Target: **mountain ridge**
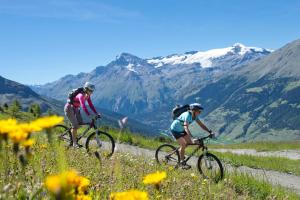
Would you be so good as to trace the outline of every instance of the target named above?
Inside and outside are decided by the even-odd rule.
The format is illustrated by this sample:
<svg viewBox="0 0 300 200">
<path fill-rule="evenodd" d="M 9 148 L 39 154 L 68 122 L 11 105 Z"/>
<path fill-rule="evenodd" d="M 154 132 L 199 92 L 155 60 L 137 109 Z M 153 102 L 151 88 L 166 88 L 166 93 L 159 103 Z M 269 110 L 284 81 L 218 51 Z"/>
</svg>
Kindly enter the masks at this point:
<svg viewBox="0 0 300 200">
<path fill-rule="evenodd" d="M 240 44 L 224 49 L 228 52 L 210 60 L 212 66 L 203 68 L 200 63 L 167 63 L 158 67 L 154 64 L 149 63 L 149 59 L 143 59 L 128 53 L 122 54 L 107 65 L 98 67 L 89 73 L 83 73 L 80 77 L 76 75 L 72 78 L 65 78 L 45 86 L 41 93 L 53 95 L 53 90 L 57 94 L 57 98 L 61 98 L 71 87 L 80 86 L 87 80 L 96 84 L 96 91 L 93 96 L 97 105 L 106 109 L 118 112 L 163 130 L 167 129 L 171 121 L 170 116 L 170 111 L 174 105 L 200 101 L 205 107 L 203 114 L 204 120 L 224 137 L 240 141 L 266 137 L 271 137 L 270 129 L 276 133 L 273 138 L 280 138 L 278 134 L 284 126 L 288 127 L 290 132 L 289 137 L 294 139 L 299 137 L 295 131 L 299 128 L 294 124 L 298 122 L 295 117 L 298 113 L 297 106 L 300 101 L 294 91 L 298 88 L 298 78 L 291 76 L 286 79 L 279 74 L 279 79 L 269 79 L 274 69 L 278 75 L 278 69 L 284 67 L 276 62 L 287 53 L 290 57 L 282 60 L 291 65 L 284 72 L 297 67 L 293 63 L 297 63 L 298 47 L 299 42 L 295 41 L 271 53 L 263 48 L 258 49 L 246 47 Z M 279 105 L 277 112 L 282 114 L 283 118 L 290 118 L 281 126 L 277 126 L 279 116 L 271 113 L 277 109 L 274 104 Z M 281 104 L 286 104 L 285 101 L 290 102 L 295 107 L 286 109 L 290 111 L 282 111 Z M 193 51 L 188 55 L 194 55 L 198 53 Z M 156 57 L 162 61 L 165 57 Z M 171 58 L 179 54 L 168 56 Z M 272 66 L 266 65 L 273 62 Z M 291 95 L 295 100 L 290 99 Z M 241 49 L 245 47 L 247 51 Z"/>
</svg>

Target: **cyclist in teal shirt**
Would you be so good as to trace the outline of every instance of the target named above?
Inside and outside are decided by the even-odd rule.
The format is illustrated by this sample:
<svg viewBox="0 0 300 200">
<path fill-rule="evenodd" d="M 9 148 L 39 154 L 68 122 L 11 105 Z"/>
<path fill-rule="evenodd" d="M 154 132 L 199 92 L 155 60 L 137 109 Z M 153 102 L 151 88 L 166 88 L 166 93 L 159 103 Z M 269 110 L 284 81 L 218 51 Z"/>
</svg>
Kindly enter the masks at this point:
<svg viewBox="0 0 300 200">
<path fill-rule="evenodd" d="M 194 103 L 189 105 L 189 110 L 183 113 L 177 118 L 173 121 L 170 128 L 172 134 L 180 145 L 179 154 L 180 152 L 180 164 L 181 164 L 183 168 L 187 169 L 191 167 L 184 162 L 181 162 L 184 160 L 185 148 L 186 148 L 188 144 L 193 144 L 192 137 L 192 136 L 188 127 L 194 120 L 202 129 L 206 131 L 210 134 L 212 134 L 212 131 L 205 126 L 200 120 L 199 116 L 203 108 L 199 103 Z"/>
</svg>

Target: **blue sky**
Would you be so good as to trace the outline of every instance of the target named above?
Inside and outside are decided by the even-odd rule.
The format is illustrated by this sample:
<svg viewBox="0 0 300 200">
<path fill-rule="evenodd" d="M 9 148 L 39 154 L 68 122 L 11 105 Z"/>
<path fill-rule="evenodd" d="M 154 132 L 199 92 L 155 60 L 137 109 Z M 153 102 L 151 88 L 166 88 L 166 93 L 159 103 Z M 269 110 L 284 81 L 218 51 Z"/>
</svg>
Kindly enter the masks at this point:
<svg viewBox="0 0 300 200">
<path fill-rule="evenodd" d="M 41 84 L 54 81 L 67 74 L 76 74 L 80 72 L 88 72 L 100 65 L 106 65 L 122 52 L 128 52 L 143 58 L 168 55 L 174 53 L 181 53 L 192 50 L 205 50 L 230 46 L 238 41 L 248 46 L 253 46 L 276 49 L 291 41 L 300 38 L 300 0 L 253 0 L 249 1 L 235 0 L 189 0 L 183 1 L 177 0 L 123 0 L 115 1 L 83 0 L 0 0 L 0 76 L 25 84 Z"/>
</svg>

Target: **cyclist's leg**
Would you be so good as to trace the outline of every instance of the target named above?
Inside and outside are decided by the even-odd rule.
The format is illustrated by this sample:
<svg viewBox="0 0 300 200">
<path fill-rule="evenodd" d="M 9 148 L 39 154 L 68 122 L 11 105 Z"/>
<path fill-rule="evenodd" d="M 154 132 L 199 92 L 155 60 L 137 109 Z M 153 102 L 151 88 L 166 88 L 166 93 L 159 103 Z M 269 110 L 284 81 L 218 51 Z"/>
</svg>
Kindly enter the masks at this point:
<svg viewBox="0 0 300 200">
<path fill-rule="evenodd" d="M 184 160 L 185 150 L 185 149 L 187 145 L 187 144 L 184 138 L 182 137 L 181 137 L 177 139 L 177 143 L 178 142 L 180 146 L 179 150 L 180 156 L 180 161 Z"/>
<path fill-rule="evenodd" d="M 180 161 L 179 166 L 181 166 L 183 170 L 184 169 L 190 169 L 191 167 L 189 164 L 188 166 L 184 160 L 185 156 L 185 148 L 186 148 L 188 144 L 184 138 L 187 133 L 185 132 L 179 132 L 171 131 L 173 136 L 174 136 L 177 141 L 178 142 L 180 146 L 179 151 L 180 157 Z"/>
<path fill-rule="evenodd" d="M 185 132 L 181 134 L 184 134 L 179 138 L 181 143 L 182 144 L 185 144 L 183 145 L 181 145 L 180 150 L 179 148 L 180 154 L 180 165 L 182 168 L 183 169 L 189 169 L 192 167 L 186 163 L 184 159 L 185 159 L 185 149 L 190 143 L 191 145 L 191 139 L 189 135 Z"/>
<path fill-rule="evenodd" d="M 185 134 L 183 137 L 187 144 L 193 144 L 192 138 L 189 136 L 191 135 Z"/>
<path fill-rule="evenodd" d="M 180 161 L 183 161 L 184 159 L 185 149 L 187 145 L 187 143 L 185 139 L 184 140 L 184 136 L 188 133 L 183 132 L 179 132 L 173 131 L 171 130 L 172 135 L 174 136 L 180 146 L 179 151 L 180 157 Z"/>
<path fill-rule="evenodd" d="M 186 139 L 187 144 L 197 144 L 203 146 L 203 142 L 198 140 L 199 139 L 191 139 L 193 138 L 189 135 L 187 133 L 184 137 L 185 141 Z"/>
<path fill-rule="evenodd" d="M 79 125 L 84 125 L 84 124 L 81 113 L 80 112 L 79 108 L 76 108 L 75 111 L 76 118 L 78 122 Z"/>
<path fill-rule="evenodd" d="M 76 113 L 76 108 L 75 108 L 70 104 L 66 104 L 65 109 L 65 114 L 71 123 L 72 127 L 71 131 L 72 135 L 73 145 L 74 145 L 78 142 L 76 141 L 77 135 L 77 129 L 79 128 L 79 124 L 77 119 L 76 116 L 75 111 Z"/>
</svg>

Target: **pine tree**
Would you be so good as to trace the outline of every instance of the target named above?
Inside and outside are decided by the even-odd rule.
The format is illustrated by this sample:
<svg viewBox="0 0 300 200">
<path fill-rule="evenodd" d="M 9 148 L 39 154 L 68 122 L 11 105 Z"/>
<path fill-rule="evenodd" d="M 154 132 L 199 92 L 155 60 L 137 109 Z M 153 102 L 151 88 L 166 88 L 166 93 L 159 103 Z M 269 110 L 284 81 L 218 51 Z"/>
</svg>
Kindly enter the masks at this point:
<svg viewBox="0 0 300 200">
<path fill-rule="evenodd" d="M 9 110 L 14 118 L 15 116 L 16 118 L 17 113 L 19 113 L 22 108 L 22 107 L 19 101 L 18 100 L 14 100 L 12 104 L 9 106 Z"/>
<path fill-rule="evenodd" d="M 8 106 L 9 107 L 7 103 L 3 103 L 5 104 L 3 106 L 4 110 L 8 110 Z"/>
<path fill-rule="evenodd" d="M 39 104 L 31 104 L 29 108 L 28 107 L 28 112 L 32 114 L 33 114 L 34 117 L 40 117 L 41 115 L 41 109 Z"/>
</svg>

